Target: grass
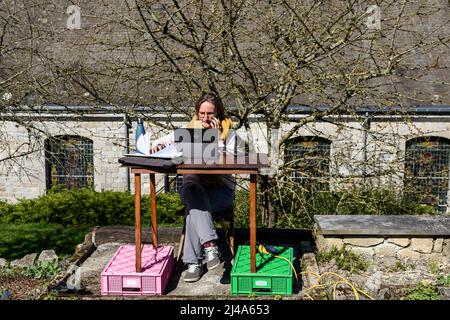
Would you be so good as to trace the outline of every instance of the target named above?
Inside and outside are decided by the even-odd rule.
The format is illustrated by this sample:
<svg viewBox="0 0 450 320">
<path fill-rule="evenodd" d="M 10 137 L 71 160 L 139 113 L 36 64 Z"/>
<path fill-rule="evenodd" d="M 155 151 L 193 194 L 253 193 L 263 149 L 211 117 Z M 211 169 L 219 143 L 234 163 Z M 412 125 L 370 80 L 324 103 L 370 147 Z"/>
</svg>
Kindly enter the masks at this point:
<svg viewBox="0 0 450 320">
<path fill-rule="evenodd" d="M 18 259 L 29 253 L 38 253 L 43 250 L 54 250 L 59 256 L 64 255 L 69 255 L 73 254 L 76 245 L 84 241 L 85 234 L 89 232 L 92 226 L 77 226 L 63 227 L 57 224 L 37 223 L 26 223 L 24 224 L 0 224 L 0 257 L 10 260 Z"/>
<path fill-rule="evenodd" d="M 359 255 L 354 253 L 348 249 L 344 246 L 338 249 L 334 245 L 330 250 L 326 251 L 320 251 L 316 253 L 316 258 L 319 263 L 325 263 L 329 262 L 334 259 L 338 268 L 344 270 L 357 273 L 366 271 L 368 267 L 368 263 Z"/>
<path fill-rule="evenodd" d="M 85 225 L 81 226 L 62 226 L 58 224 L 38 223 L 25 223 L 21 224 L 0 224 L 0 257 L 10 260 L 18 259 L 29 253 L 39 253 L 43 250 L 54 250 L 59 257 L 66 256 L 71 256 L 74 252 L 76 245 L 83 242 L 85 236 L 94 226 Z M 167 227 L 180 226 L 178 223 L 158 223 L 158 227 Z M 142 224 L 142 229 L 148 229 L 150 225 L 149 221 Z"/>
</svg>

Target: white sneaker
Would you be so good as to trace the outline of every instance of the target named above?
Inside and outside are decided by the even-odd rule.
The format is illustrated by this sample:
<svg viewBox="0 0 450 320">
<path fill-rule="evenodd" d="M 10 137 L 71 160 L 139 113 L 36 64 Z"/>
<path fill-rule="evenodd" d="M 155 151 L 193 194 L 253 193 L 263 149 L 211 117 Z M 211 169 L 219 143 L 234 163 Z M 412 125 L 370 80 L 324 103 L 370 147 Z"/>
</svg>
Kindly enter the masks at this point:
<svg viewBox="0 0 450 320">
<path fill-rule="evenodd" d="M 208 270 L 212 270 L 217 267 L 220 263 L 220 258 L 221 254 L 217 246 L 212 246 L 204 249 L 205 251 L 206 258 L 206 262 Z"/>
<path fill-rule="evenodd" d="M 184 279 L 185 282 L 194 282 L 198 281 L 201 277 L 202 271 L 202 265 L 201 263 L 197 264 L 193 263 L 195 264 L 188 264 L 188 268 L 185 274 Z"/>
</svg>

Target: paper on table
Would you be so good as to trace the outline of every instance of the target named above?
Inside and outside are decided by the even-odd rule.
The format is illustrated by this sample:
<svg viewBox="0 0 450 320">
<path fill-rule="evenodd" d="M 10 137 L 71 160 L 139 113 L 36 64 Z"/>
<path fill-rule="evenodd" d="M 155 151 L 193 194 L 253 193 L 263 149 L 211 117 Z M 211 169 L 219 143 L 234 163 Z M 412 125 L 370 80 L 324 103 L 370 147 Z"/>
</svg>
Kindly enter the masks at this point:
<svg viewBox="0 0 450 320">
<path fill-rule="evenodd" d="M 174 146 L 175 145 L 169 145 L 169 146 L 155 153 L 151 154 L 137 154 L 139 153 L 133 154 L 126 154 L 123 156 L 131 156 L 144 157 L 151 158 L 170 159 L 181 158 L 182 156 L 182 152 L 178 152 Z"/>
<path fill-rule="evenodd" d="M 183 153 L 178 151 L 173 144 L 155 153 L 148 155 L 148 157 L 161 158 L 168 159 L 172 159 L 180 157 L 182 157 Z"/>
</svg>

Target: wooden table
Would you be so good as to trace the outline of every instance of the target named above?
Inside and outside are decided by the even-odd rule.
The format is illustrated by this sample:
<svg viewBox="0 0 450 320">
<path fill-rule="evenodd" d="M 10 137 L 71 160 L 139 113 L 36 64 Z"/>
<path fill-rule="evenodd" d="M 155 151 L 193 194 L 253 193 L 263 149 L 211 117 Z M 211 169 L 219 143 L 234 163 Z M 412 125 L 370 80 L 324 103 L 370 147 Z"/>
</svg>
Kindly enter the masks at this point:
<svg viewBox="0 0 450 320">
<path fill-rule="evenodd" d="M 267 154 L 257 153 L 248 153 L 250 154 L 236 156 L 222 153 L 217 161 L 202 161 L 198 159 L 186 159 L 183 164 L 177 165 L 170 169 L 148 168 L 136 166 L 131 166 L 131 171 L 134 175 L 135 179 L 135 234 L 136 256 L 136 272 L 141 272 L 141 174 L 150 174 L 150 186 L 151 216 L 153 244 L 157 249 L 158 246 L 156 196 L 155 174 L 165 174 L 169 173 L 184 174 L 250 174 L 250 234 L 251 272 L 256 272 L 256 204 L 257 178 L 260 169 L 268 166 Z"/>
</svg>

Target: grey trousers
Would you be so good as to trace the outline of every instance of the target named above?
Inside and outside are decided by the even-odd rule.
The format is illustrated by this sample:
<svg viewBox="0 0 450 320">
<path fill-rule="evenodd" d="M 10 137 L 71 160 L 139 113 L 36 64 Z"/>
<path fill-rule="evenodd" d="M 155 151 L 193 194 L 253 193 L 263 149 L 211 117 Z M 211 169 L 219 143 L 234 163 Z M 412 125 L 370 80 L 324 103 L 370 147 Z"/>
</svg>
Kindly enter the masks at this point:
<svg viewBox="0 0 450 320">
<path fill-rule="evenodd" d="M 186 218 L 185 240 L 183 254 L 183 262 L 187 264 L 197 263 L 202 260 L 204 254 L 202 244 L 212 240 L 218 239 L 211 212 L 217 212 L 223 210 L 232 205 L 234 198 L 234 191 L 228 187 L 222 186 L 206 187 L 197 182 L 190 182 L 183 185 L 180 191 L 180 198 L 185 205 L 188 211 Z"/>
</svg>

